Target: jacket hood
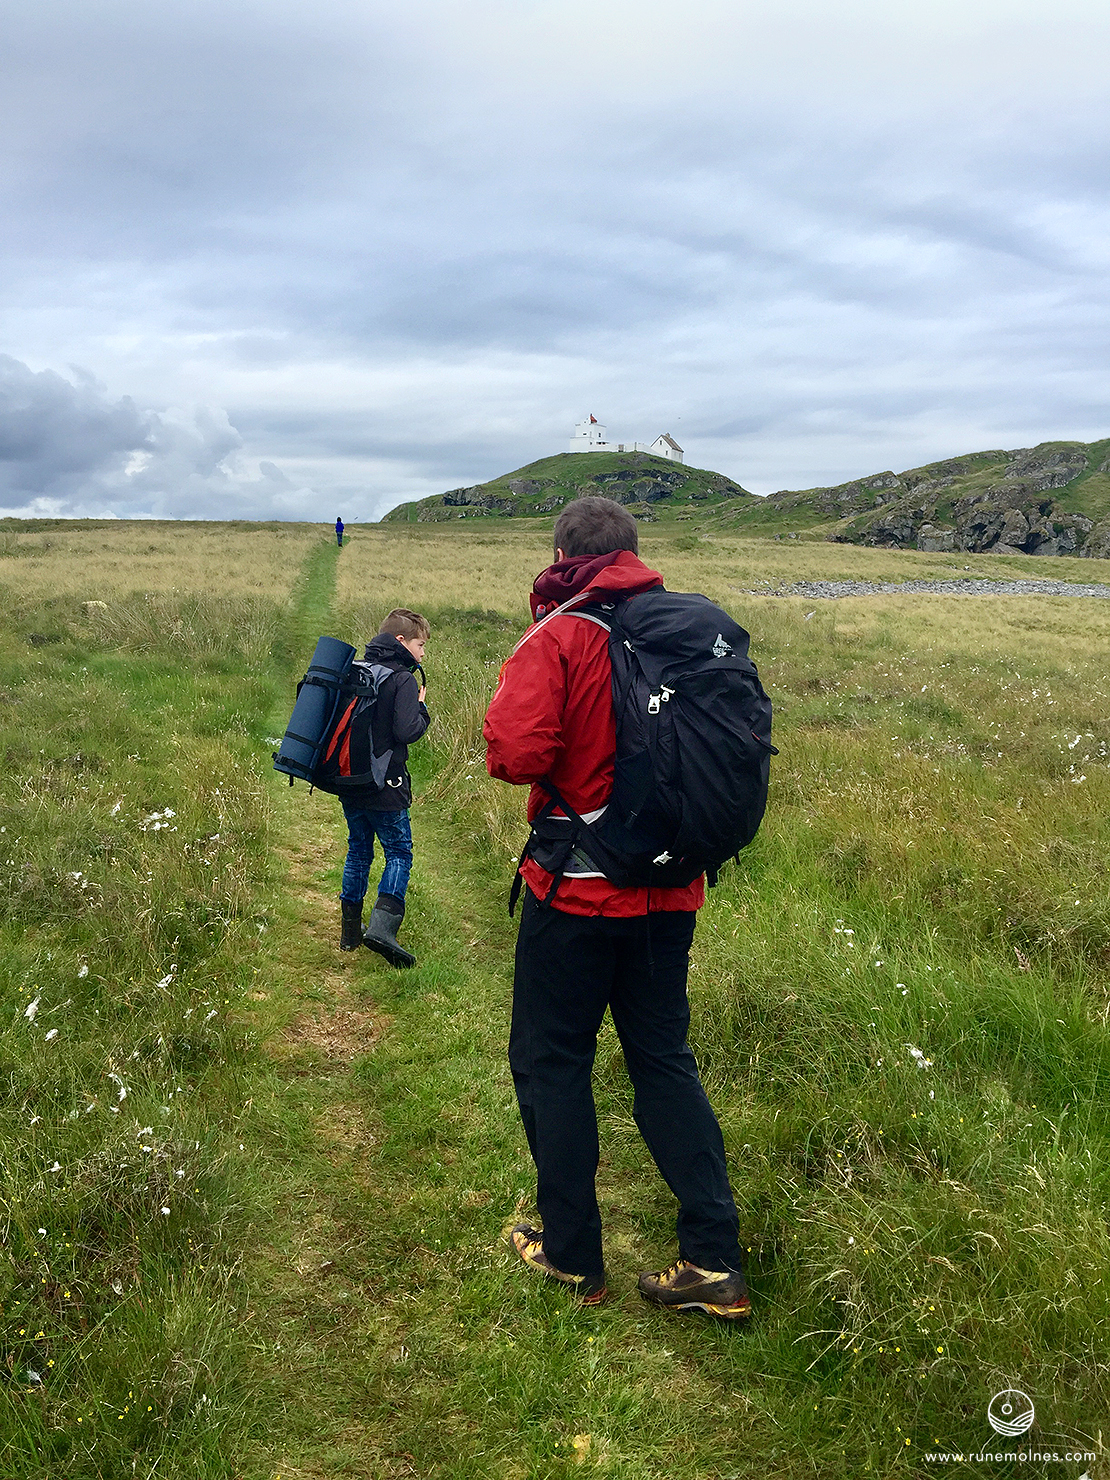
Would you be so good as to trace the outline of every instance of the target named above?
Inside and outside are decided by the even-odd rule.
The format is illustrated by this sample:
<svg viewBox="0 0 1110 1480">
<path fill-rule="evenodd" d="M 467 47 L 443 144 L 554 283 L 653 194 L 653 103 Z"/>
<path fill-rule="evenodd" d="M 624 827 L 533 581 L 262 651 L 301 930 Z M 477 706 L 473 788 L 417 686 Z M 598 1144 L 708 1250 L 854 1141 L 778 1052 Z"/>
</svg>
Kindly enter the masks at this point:
<svg viewBox="0 0 1110 1480">
<path fill-rule="evenodd" d="M 572 597 L 588 590 L 612 594 L 629 594 L 662 585 L 662 575 L 648 567 L 631 551 L 619 550 L 605 554 L 571 557 L 555 563 L 537 576 L 530 597 L 533 619 L 538 620 Z"/>
<path fill-rule="evenodd" d="M 387 634 L 379 634 L 365 645 L 364 661 L 385 663 L 398 665 L 414 672 L 419 666 L 416 659 L 401 643 L 394 635 Z"/>
</svg>

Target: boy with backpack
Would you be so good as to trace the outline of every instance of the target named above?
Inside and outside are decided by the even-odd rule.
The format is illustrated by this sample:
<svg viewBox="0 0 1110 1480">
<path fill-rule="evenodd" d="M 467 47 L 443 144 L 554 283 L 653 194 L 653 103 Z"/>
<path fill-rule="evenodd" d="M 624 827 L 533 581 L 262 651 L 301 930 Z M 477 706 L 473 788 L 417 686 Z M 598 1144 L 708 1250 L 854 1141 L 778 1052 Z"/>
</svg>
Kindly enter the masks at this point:
<svg viewBox="0 0 1110 1480">
<path fill-rule="evenodd" d="M 736 731 L 743 759 L 765 791 L 770 709 L 745 654 L 746 634 L 705 598 L 668 596 L 661 577 L 639 561 L 637 525 L 626 509 L 606 498 L 581 498 L 568 505 L 554 526 L 555 562 L 536 579 L 530 603 L 536 620 L 505 664 L 484 725 L 489 773 L 511 784 L 532 783 L 528 819 L 535 825 L 518 872 L 527 888 L 517 945 L 509 1055 L 523 1126 L 537 1170 L 537 1202 L 543 1228 L 520 1223 L 510 1237 L 522 1261 L 595 1305 L 607 1296 L 595 1179 L 600 1151 L 591 1079 L 598 1030 L 609 1007 L 635 1090 L 634 1118 L 661 1173 L 678 1200 L 679 1259 L 666 1270 L 640 1274 L 639 1293 L 658 1306 L 736 1320 L 750 1313 L 722 1136 L 688 1045 L 687 971 L 697 909 L 704 903 L 705 878 L 693 847 L 678 858 L 658 842 L 660 825 L 641 798 L 628 806 L 637 768 L 618 761 L 610 635 L 623 609 L 694 611 L 701 665 L 715 675 L 740 674 L 766 709 L 766 722 L 745 712 Z M 728 844 L 728 853 L 749 841 L 763 811 L 758 793 Z M 675 694 L 660 680 L 643 705 L 650 726 Z M 629 868 L 627 851 L 637 837 L 645 862 Z M 609 842 L 597 836 L 609 816 Z"/>
<path fill-rule="evenodd" d="M 406 609 L 395 609 L 386 616 L 375 639 L 366 646 L 363 663 L 372 666 L 377 686 L 370 714 L 369 751 L 381 781 L 368 773 L 365 786 L 344 786 L 339 792 L 349 833 L 340 899 L 342 912 L 341 951 L 354 951 L 364 944 L 396 967 L 414 967 L 416 959 L 396 939 L 405 911 L 405 897 L 413 859 L 410 819 L 411 781 L 407 768 L 408 747 L 425 733 L 431 721 L 425 702 L 426 687 L 416 677 L 431 630 L 425 617 Z M 374 906 L 365 931 L 362 926 L 362 913 L 376 837 L 386 859 Z M 331 745 L 343 748 L 339 730 Z M 325 766 L 338 760 L 329 749 Z"/>
</svg>

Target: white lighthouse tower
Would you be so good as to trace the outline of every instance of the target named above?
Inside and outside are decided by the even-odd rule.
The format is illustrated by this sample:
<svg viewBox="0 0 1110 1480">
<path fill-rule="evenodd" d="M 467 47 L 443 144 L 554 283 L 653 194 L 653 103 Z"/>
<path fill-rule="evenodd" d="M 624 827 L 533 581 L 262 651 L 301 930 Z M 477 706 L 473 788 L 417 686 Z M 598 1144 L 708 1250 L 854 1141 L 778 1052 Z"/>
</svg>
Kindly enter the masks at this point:
<svg viewBox="0 0 1110 1480">
<path fill-rule="evenodd" d="M 591 413 L 588 418 L 576 425 L 569 449 L 570 453 L 613 450 L 605 439 L 605 428 Z"/>
</svg>

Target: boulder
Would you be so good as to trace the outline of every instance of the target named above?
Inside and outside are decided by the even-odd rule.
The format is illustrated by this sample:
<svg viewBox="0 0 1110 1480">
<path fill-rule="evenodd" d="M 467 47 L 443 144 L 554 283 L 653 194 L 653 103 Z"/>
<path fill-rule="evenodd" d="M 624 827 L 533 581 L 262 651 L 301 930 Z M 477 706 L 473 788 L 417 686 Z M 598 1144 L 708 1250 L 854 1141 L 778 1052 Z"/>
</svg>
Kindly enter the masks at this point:
<svg viewBox="0 0 1110 1480">
<path fill-rule="evenodd" d="M 1030 534 L 1030 524 L 1024 513 L 1019 508 L 1009 508 L 1003 516 L 998 538 L 998 544 L 1017 548 L 1023 551 Z"/>
<path fill-rule="evenodd" d="M 956 549 L 957 532 L 953 529 L 945 529 L 926 522 L 918 530 L 916 543 L 918 551 L 937 553 L 948 553 Z"/>
</svg>

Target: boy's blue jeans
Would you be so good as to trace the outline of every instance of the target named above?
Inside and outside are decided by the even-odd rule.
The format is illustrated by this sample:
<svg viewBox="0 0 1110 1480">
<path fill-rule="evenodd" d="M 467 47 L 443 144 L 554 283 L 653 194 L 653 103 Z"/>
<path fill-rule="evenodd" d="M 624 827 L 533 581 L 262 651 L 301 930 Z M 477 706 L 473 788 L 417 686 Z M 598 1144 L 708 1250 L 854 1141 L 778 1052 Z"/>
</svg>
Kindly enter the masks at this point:
<svg viewBox="0 0 1110 1480">
<path fill-rule="evenodd" d="M 379 894 L 389 894 L 404 902 L 413 859 L 412 837 L 408 810 L 386 811 L 361 809 L 344 800 L 342 804 L 348 827 L 348 849 L 342 878 L 341 899 L 360 903 L 366 895 L 370 869 L 374 855 L 374 837 L 379 838 L 385 858 L 385 863 L 378 889 Z"/>
</svg>

